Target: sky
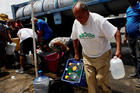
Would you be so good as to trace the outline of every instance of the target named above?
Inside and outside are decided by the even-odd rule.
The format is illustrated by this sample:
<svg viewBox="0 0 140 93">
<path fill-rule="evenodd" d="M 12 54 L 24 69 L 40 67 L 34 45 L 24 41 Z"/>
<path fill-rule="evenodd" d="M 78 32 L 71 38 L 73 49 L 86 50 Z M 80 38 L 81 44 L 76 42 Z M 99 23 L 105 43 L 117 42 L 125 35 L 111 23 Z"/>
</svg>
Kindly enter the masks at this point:
<svg viewBox="0 0 140 93">
<path fill-rule="evenodd" d="M 12 14 L 11 5 L 16 4 L 18 4 L 24 2 L 31 1 L 29 0 L 0 0 L 0 14 L 3 13 L 7 14 L 10 20 L 11 19 L 13 18 Z"/>
</svg>

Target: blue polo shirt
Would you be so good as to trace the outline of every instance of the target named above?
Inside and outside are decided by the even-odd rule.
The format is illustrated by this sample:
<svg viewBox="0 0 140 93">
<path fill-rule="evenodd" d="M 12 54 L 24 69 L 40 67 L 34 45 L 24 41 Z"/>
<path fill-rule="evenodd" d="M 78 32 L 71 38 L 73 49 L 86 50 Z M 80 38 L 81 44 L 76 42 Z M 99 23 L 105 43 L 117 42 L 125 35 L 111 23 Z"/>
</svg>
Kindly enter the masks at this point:
<svg viewBox="0 0 140 93">
<path fill-rule="evenodd" d="M 127 31 L 127 34 L 130 36 L 135 37 L 139 37 L 140 35 L 140 3 L 139 1 L 136 5 L 131 8 L 131 6 L 129 6 L 126 13 L 127 19 L 126 27 Z"/>
<path fill-rule="evenodd" d="M 38 19 L 37 25 L 38 27 L 39 32 L 40 30 L 43 31 L 43 40 L 47 40 L 51 38 L 53 36 L 53 32 L 46 22 L 41 19 Z"/>
</svg>

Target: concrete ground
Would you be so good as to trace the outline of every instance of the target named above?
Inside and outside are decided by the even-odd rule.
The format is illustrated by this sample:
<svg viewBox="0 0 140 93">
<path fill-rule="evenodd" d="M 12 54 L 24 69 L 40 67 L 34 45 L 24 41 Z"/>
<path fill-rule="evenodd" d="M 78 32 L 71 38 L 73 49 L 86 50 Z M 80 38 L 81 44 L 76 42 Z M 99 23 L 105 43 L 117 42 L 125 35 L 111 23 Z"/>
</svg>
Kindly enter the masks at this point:
<svg viewBox="0 0 140 93">
<path fill-rule="evenodd" d="M 19 74 L 15 73 L 15 69 L 7 69 L 7 71 L 2 74 L 0 74 L 0 93 L 34 93 L 33 86 L 33 81 L 35 77 L 34 71 L 34 67 L 30 67 L 24 74 Z M 135 85 L 137 83 L 137 79 L 128 79 L 128 76 L 129 74 L 134 72 L 134 64 L 132 60 L 131 61 L 130 51 L 128 47 L 128 45 L 122 45 L 122 52 L 123 58 L 122 58 L 125 68 L 125 70 L 126 74 L 124 78 L 119 80 L 116 80 L 112 78 L 111 73 L 110 76 L 110 85 L 112 89 L 113 93 L 140 93 L 140 88 L 136 88 Z M 87 90 L 87 88 L 78 87 L 74 87 L 74 93 L 88 93 Z M 114 55 L 116 48 L 115 44 L 113 39 L 111 42 L 112 47 L 112 51 L 113 55 Z M 51 77 L 53 78 L 57 78 L 56 74 L 48 73 L 46 75 Z M 121 31 L 123 37 L 124 29 L 123 27 Z M 100 91 L 99 89 L 99 93 L 104 93 Z M 123 42 L 123 38 L 122 39 Z M 60 76 L 59 78 L 61 78 Z"/>
<path fill-rule="evenodd" d="M 33 93 L 33 81 L 35 77 L 34 73 L 34 69 L 32 66 L 32 68 L 28 70 L 23 74 L 18 74 L 13 71 L 15 71 L 14 69 L 10 69 L 5 72 L 5 73 L 0 75 L 0 93 Z M 113 93 L 140 93 L 140 88 L 136 88 L 135 85 L 137 83 L 137 79 L 128 79 L 128 76 L 129 74 L 134 72 L 134 65 L 131 59 L 130 52 L 128 51 L 130 51 L 128 47 L 123 45 L 122 49 L 123 59 L 122 59 L 124 63 L 125 69 L 126 74 L 124 78 L 119 80 L 114 80 L 110 74 L 111 82 L 110 80 L 110 85 L 112 89 Z M 74 89 L 75 93 L 87 93 L 87 88 L 82 88 L 74 87 Z M 45 74 L 53 78 L 56 78 L 56 74 L 49 73 Z M 113 55 L 116 49 L 115 43 L 114 45 L 112 42 L 112 49 Z M 102 93 L 101 91 L 100 93 Z"/>
</svg>

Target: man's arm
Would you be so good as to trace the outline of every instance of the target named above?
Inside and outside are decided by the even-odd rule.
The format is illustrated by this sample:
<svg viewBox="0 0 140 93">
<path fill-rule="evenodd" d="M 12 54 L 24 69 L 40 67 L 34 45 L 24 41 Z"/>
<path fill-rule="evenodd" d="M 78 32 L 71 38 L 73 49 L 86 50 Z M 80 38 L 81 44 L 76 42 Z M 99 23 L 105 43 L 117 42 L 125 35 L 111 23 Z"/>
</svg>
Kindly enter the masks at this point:
<svg viewBox="0 0 140 93">
<path fill-rule="evenodd" d="M 69 48 L 65 45 L 59 41 L 57 42 L 56 43 L 55 41 L 54 46 L 62 46 L 63 50 L 69 51 Z"/>
<path fill-rule="evenodd" d="M 13 39 L 12 39 L 11 35 L 10 30 L 7 30 L 9 39 L 9 40 L 11 43 Z"/>
<path fill-rule="evenodd" d="M 43 38 L 42 40 L 43 36 L 43 31 L 40 30 L 38 34 L 38 36 L 39 48 L 42 49 L 41 47 L 43 42 Z"/>
<path fill-rule="evenodd" d="M 117 48 L 115 55 L 116 56 L 120 58 L 122 57 L 121 50 L 121 35 L 119 30 L 118 29 L 115 35 L 116 42 Z"/>
<path fill-rule="evenodd" d="M 77 39 L 75 40 L 73 40 L 73 44 L 75 53 L 75 60 L 79 60 L 80 58 L 79 53 L 78 49 L 79 51 L 79 40 Z"/>
<path fill-rule="evenodd" d="M 17 34 L 18 38 L 20 39 L 21 38 L 21 34 Z"/>
</svg>

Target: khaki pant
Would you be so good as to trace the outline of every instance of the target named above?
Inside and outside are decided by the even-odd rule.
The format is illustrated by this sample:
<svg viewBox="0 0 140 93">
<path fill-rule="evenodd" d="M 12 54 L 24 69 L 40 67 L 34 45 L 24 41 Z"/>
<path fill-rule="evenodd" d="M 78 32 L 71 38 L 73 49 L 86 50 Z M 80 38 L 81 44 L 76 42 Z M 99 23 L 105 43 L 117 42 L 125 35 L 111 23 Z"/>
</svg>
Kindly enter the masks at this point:
<svg viewBox="0 0 140 93">
<path fill-rule="evenodd" d="M 99 81 L 99 85 L 100 83 L 102 90 L 103 88 L 104 93 L 112 93 L 111 88 L 110 90 L 108 83 L 109 85 L 109 74 L 110 62 L 111 56 L 112 54 L 110 49 L 109 51 L 108 51 L 101 56 L 96 58 L 91 58 L 87 56 L 83 53 L 84 69 L 86 74 L 86 78 L 88 86 L 88 93 L 97 93 L 98 85 L 97 86 L 97 81 Z"/>
</svg>

